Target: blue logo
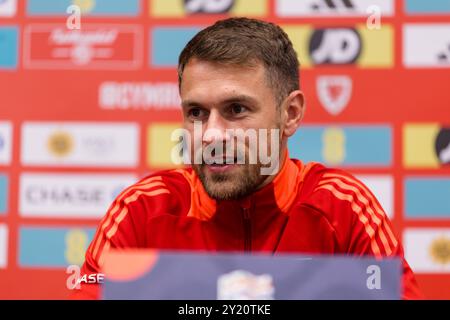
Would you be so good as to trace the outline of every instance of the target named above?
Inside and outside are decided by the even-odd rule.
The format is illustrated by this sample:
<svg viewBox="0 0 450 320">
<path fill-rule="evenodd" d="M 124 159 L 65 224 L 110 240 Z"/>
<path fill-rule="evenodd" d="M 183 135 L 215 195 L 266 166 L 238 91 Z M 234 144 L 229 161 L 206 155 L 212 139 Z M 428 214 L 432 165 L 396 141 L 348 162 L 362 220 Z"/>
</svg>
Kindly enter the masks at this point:
<svg viewBox="0 0 450 320">
<path fill-rule="evenodd" d="M 3 215 L 7 213 L 8 209 L 8 177 L 5 175 L 1 174 L 0 177 L 0 215 Z"/>
<path fill-rule="evenodd" d="M 450 177 L 445 178 L 443 177 L 435 178 L 428 177 L 426 178 L 422 177 L 420 178 L 409 178 L 405 179 L 404 184 L 405 213 L 407 217 L 414 218 L 450 218 Z"/>
<path fill-rule="evenodd" d="M 178 27 L 159 27 L 153 29 L 150 33 L 152 46 L 151 55 L 151 65 L 159 67 L 176 67 L 178 63 L 178 58 L 185 45 L 202 29 L 197 27 L 188 27 L 184 28 Z"/>
<path fill-rule="evenodd" d="M 18 27 L 13 27 L 7 26 L 9 27 L 0 27 L 0 69 L 16 69 L 18 61 Z"/>
<path fill-rule="evenodd" d="M 313 161 L 323 163 L 330 166 L 374 167 L 372 166 L 386 167 L 391 165 L 392 161 L 392 129 L 388 126 L 355 126 L 322 126 L 306 125 L 300 127 L 296 134 L 288 140 L 290 156 L 301 160 L 305 162 L 309 162 Z"/>
<path fill-rule="evenodd" d="M 139 15 L 140 11 L 140 0 L 86 0 L 82 1 L 64 0 L 27 0 L 27 14 L 30 16 L 55 16 L 68 15 L 66 11 L 69 6 L 79 3 L 82 15 L 93 16 L 107 16 L 122 17 L 120 16 L 134 17 Z"/>
<path fill-rule="evenodd" d="M 407 14 L 446 14 L 450 13 L 450 0 L 406 0 L 405 6 Z"/>
<path fill-rule="evenodd" d="M 23 267 L 39 267 L 43 268 L 54 267 L 58 267 L 63 268 L 69 265 L 77 264 L 80 265 L 83 263 L 86 250 L 92 240 L 95 232 L 95 228 L 55 227 L 21 227 L 19 233 L 20 240 L 19 253 L 19 265 Z"/>
</svg>

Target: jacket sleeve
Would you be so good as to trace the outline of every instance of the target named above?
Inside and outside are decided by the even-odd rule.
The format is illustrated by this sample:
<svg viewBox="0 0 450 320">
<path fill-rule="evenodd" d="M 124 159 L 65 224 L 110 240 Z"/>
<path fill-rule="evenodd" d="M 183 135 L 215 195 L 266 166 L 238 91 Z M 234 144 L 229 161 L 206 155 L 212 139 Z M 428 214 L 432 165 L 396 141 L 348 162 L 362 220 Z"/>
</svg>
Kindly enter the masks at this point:
<svg viewBox="0 0 450 320">
<path fill-rule="evenodd" d="M 389 227 L 392 231 L 390 220 L 386 217 L 382 225 L 375 227 L 373 234 L 370 235 L 366 232 L 358 232 L 362 224 L 359 220 L 354 227 L 355 232 L 351 234 L 352 249 L 351 253 L 359 255 L 372 255 L 378 257 L 397 257 L 400 259 L 402 266 L 402 299 L 406 300 L 415 299 L 423 299 L 422 293 L 420 291 L 413 272 L 406 260 L 404 256 L 404 251 L 402 245 L 396 236 L 388 240 L 389 235 L 387 235 L 385 230 Z M 390 243 L 390 250 L 385 250 L 385 241 Z M 375 242 L 381 248 L 377 249 L 374 249 Z"/>
<path fill-rule="evenodd" d="M 105 252 L 112 248 L 132 248 L 145 247 L 146 241 L 146 235 L 145 228 L 147 216 L 148 203 L 141 201 L 137 201 L 140 197 L 151 198 L 161 195 L 170 193 L 160 177 L 152 177 L 142 180 L 136 184 L 126 189 L 117 197 L 108 210 L 106 214 L 100 222 L 95 235 L 85 254 L 85 261 L 81 269 L 80 276 L 101 273 L 104 260 Z M 76 299 L 101 299 L 100 284 L 89 284 L 81 283 L 78 288 L 73 289 L 71 298 Z"/>
<path fill-rule="evenodd" d="M 119 207 L 122 213 L 130 210 L 122 200 L 117 199 L 110 208 L 105 216 L 101 221 L 98 227 L 95 235 L 85 254 L 85 261 L 81 269 L 80 276 L 102 273 L 102 266 L 105 252 L 111 248 L 117 248 L 138 247 L 137 237 L 134 232 L 134 223 L 132 215 L 126 214 L 124 218 L 118 224 L 117 215 L 121 213 L 115 208 Z M 91 284 L 81 283 L 73 290 L 72 299 L 100 299 L 100 284 Z"/>
<path fill-rule="evenodd" d="M 402 299 L 422 299 L 423 297 L 419 289 L 412 270 L 405 259 L 402 245 L 395 233 L 391 223 L 375 196 L 363 183 L 351 175 L 340 170 L 333 170 L 329 169 L 323 174 L 314 191 L 315 203 L 327 217 L 332 225 L 336 228 L 342 253 L 354 255 L 369 255 L 377 258 L 390 257 L 399 257 L 402 264 Z"/>
</svg>

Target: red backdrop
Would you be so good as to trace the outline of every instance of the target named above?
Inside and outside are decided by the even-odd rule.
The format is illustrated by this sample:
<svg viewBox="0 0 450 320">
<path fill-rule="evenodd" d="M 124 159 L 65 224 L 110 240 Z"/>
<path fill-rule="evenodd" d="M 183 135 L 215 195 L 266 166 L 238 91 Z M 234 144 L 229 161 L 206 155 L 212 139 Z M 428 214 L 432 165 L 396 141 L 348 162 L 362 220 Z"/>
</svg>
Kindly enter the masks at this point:
<svg viewBox="0 0 450 320">
<path fill-rule="evenodd" d="M 393 1 L 393 15 L 382 15 L 381 26 L 393 32 L 374 37 L 365 26 L 367 15 L 345 15 L 345 5 L 340 12 L 331 10 L 330 16 L 319 16 L 327 2 L 317 1 L 317 7 L 304 16 L 292 10 L 292 17 L 283 16 L 277 9 L 277 0 L 248 2 L 235 1 L 230 13 L 188 15 L 179 12 L 184 2 L 172 0 L 158 7 L 159 1 L 139 1 L 134 14 L 102 12 L 102 1 L 93 1 L 66 1 L 85 5 L 86 14 L 81 16 L 81 33 L 96 29 L 98 38 L 89 44 L 81 45 L 82 40 L 65 40 L 50 32 L 58 27 L 65 30 L 67 14 L 33 13 L 36 9 L 31 2 L 18 1 L 15 13 L 0 19 L 0 30 L 15 28 L 17 32 L 17 51 L 11 50 L 11 43 L 0 35 L 0 54 L 16 55 L 17 62 L 0 58 L 0 124 L 11 127 L 11 136 L 3 130 L 3 153 L 11 153 L 11 158 L 0 162 L 0 173 L 4 178 L 3 213 L 0 206 L 0 224 L 6 232 L 0 240 L 5 256 L 3 267 L 0 262 L 0 298 L 63 298 L 67 297 L 65 266 L 80 261 L 79 254 L 69 250 L 83 251 L 102 213 L 98 210 L 111 194 L 93 204 L 94 209 L 89 209 L 89 196 L 80 196 L 80 191 L 70 189 L 64 201 L 64 182 L 47 183 L 44 175 L 27 182 L 26 176 L 37 174 L 86 174 L 87 180 L 95 174 L 125 174 L 134 179 L 152 171 L 167 167 L 164 143 L 170 140 L 162 133 L 180 120 L 176 94 L 176 68 L 173 57 L 181 40 L 173 33 L 163 33 L 173 27 L 184 28 L 205 26 L 232 14 L 251 15 L 278 23 L 284 27 L 321 28 L 358 28 L 364 50 L 353 62 L 321 64 L 313 59 L 306 48 L 311 48 L 311 33 L 299 33 L 295 41 L 301 64 L 301 84 L 307 99 L 306 127 L 329 127 L 344 128 L 356 125 L 369 128 L 378 124 L 390 128 L 391 147 L 380 145 L 391 153 L 390 161 L 373 164 L 365 160 L 332 163 L 359 175 L 387 176 L 392 178 L 392 193 L 392 219 L 398 235 L 403 239 L 422 290 L 428 298 L 450 298 L 450 213 L 448 198 L 441 198 L 438 213 L 429 212 L 407 213 L 408 196 L 404 181 L 409 177 L 424 177 L 450 180 L 450 168 L 431 156 L 417 164 L 413 155 L 426 153 L 431 146 L 419 132 L 413 134 L 410 143 L 405 128 L 406 124 L 422 124 L 431 128 L 450 126 L 450 74 L 443 49 L 440 65 L 411 66 L 406 64 L 407 50 L 405 26 L 438 23 L 448 28 L 450 24 L 450 14 L 408 14 L 405 1 Z M 136 148 L 130 147 L 128 158 L 122 159 L 113 152 L 124 142 L 99 125 L 112 125 L 112 130 L 125 130 L 122 125 L 132 123 L 130 137 L 136 138 Z M 351 91 L 344 82 L 325 83 L 325 91 L 319 92 L 317 81 L 321 76 L 345 76 L 351 80 Z M 428 232 L 429 247 L 415 247 L 421 230 Z M 86 124 L 94 131 L 84 136 L 69 124 L 76 126 Z M 118 187 L 129 178 L 122 176 L 114 182 Z M 338 102 L 344 92 L 350 95 L 348 102 Z M 95 162 L 96 155 L 106 157 L 104 164 Z M 25 124 L 40 124 L 33 128 L 26 134 Z M 380 50 L 366 58 L 368 48 Z M 70 201 L 81 212 L 70 212 Z M 406 151 L 408 142 L 419 151 Z M 121 99 L 106 100 L 113 95 L 121 95 Z M 332 111 L 340 105 L 343 109 L 335 115 Z M 412 230 L 411 239 L 404 236 L 407 230 Z M 44 150 L 31 151 L 40 146 L 45 146 Z M 338 7 L 345 2 L 335 1 Z M 49 229 L 61 231 L 52 234 Z"/>
</svg>

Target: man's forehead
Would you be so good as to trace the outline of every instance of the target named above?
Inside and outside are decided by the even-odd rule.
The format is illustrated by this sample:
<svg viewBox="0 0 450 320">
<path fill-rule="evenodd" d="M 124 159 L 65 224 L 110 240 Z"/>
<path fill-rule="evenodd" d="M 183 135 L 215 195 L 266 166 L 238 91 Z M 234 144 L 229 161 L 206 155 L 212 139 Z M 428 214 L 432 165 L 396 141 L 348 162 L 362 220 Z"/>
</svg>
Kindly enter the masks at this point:
<svg viewBox="0 0 450 320">
<path fill-rule="evenodd" d="M 213 98 L 218 102 L 226 102 L 233 99 L 238 100 L 256 100 L 258 95 L 257 91 L 268 88 L 265 79 L 264 67 L 262 65 L 254 66 L 225 65 L 220 63 L 206 61 L 194 60 L 187 64 L 184 70 L 180 91 L 183 102 L 188 101 L 189 103 L 195 100 L 205 100 Z"/>
<path fill-rule="evenodd" d="M 236 80 L 238 81 L 243 79 L 247 80 L 252 79 L 256 80 L 260 77 L 264 77 L 264 66 L 260 63 L 248 65 L 246 64 L 241 65 L 211 61 L 205 61 L 197 59 L 191 59 L 185 67 L 183 73 L 183 83 L 186 81 L 199 81 L 204 80 L 208 81 L 231 80 Z"/>
</svg>

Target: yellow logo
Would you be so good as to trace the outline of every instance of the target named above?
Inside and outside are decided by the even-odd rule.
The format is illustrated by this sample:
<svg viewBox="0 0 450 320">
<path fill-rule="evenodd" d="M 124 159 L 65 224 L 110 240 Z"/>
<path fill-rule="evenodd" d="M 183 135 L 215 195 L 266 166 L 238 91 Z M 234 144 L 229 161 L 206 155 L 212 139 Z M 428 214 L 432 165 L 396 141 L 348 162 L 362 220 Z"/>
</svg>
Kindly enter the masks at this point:
<svg viewBox="0 0 450 320">
<path fill-rule="evenodd" d="M 440 165 L 439 160 L 434 149 L 435 142 L 440 129 L 439 125 L 435 123 L 410 123 L 403 126 L 403 161 L 406 168 L 438 168 Z"/>
<path fill-rule="evenodd" d="M 84 255 L 88 245 L 88 236 L 86 232 L 80 229 L 72 229 L 66 233 L 65 238 L 66 248 L 65 253 L 65 257 L 68 264 L 82 265 L 84 261 Z"/>
<path fill-rule="evenodd" d="M 176 146 L 179 142 L 172 140 L 172 133 L 177 129 L 181 128 L 181 125 L 177 123 L 154 123 L 147 128 L 147 162 L 148 166 L 152 168 L 165 169 L 178 167 L 182 166 L 175 164 L 174 160 L 180 161 L 182 155 L 176 156 L 177 160 L 173 158 L 174 154 L 172 153 L 176 150 Z"/>
<path fill-rule="evenodd" d="M 346 139 L 345 132 L 340 128 L 336 127 L 332 127 L 326 129 L 323 133 L 322 139 L 323 143 L 322 155 L 325 161 L 329 164 L 334 165 L 338 165 L 342 164 L 345 160 L 346 154 Z"/>
<path fill-rule="evenodd" d="M 302 25 L 288 25 L 282 26 L 284 30 L 288 35 L 299 57 L 300 62 L 303 68 L 311 68 L 315 66 L 324 64 L 341 65 L 353 64 L 361 68 L 391 68 L 394 64 L 394 29 L 392 25 L 386 24 L 379 30 L 369 30 L 365 24 L 358 24 L 353 26 L 340 28 L 317 28 L 312 25 L 304 24 Z"/>
<path fill-rule="evenodd" d="M 59 131 L 60 132 L 56 132 L 50 136 L 47 145 L 50 152 L 54 155 L 58 157 L 63 157 L 68 155 L 73 149 L 74 144 L 73 139 L 71 135 L 65 132 Z"/>
<path fill-rule="evenodd" d="M 430 252 L 429 252 L 432 259 L 435 263 L 443 265 L 446 265 L 450 263 L 450 239 L 444 236 L 441 236 L 433 241 L 430 246 Z"/>
<path fill-rule="evenodd" d="M 80 8 L 82 13 L 88 13 L 92 11 L 95 6 L 95 0 L 73 0 L 73 4 L 79 7 Z"/>
</svg>

